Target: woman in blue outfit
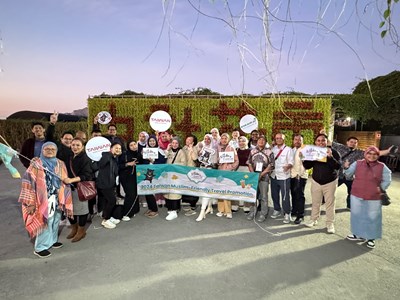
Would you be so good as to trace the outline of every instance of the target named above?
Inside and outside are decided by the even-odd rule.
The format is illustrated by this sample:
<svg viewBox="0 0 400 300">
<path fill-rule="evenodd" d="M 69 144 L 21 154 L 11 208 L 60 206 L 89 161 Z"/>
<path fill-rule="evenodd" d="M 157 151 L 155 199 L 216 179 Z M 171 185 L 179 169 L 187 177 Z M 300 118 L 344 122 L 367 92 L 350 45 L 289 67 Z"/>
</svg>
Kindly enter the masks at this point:
<svg viewBox="0 0 400 300">
<path fill-rule="evenodd" d="M 347 236 L 347 239 L 354 241 L 363 241 L 367 240 L 366 245 L 369 248 L 375 248 L 375 239 L 380 239 L 382 236 L 382 207 L 380 197 L 382 191 L 386 191 L 391 182 L 391 171 L 382 163 L 378 161 L 379 155 L 379 148 L 370 145 L 364 153 L 364 159 L 356 161 L 350 165 L 346 161 L 344 165 L 344 173 L 347 178 L 354 178 L 351 193 L 351 228 L 352 234 Z"/>
</svg>

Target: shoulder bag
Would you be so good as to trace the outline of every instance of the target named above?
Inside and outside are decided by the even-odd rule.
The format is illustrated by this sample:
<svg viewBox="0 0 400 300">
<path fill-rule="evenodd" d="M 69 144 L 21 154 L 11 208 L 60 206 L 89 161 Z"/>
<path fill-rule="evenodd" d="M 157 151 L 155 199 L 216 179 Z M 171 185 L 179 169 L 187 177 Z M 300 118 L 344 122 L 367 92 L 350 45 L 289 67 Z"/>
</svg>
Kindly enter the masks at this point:
<svg viewBox="0 0 400 300">
<path fill-rule="evenodd" d="M 76 183 L 76 186 L 79 200 L 82 201 L 87 201 L 92 199 L 96 197 L 97 193 L 96 184 L 95 186 L 95 181 L 81 181 Z M 72 158 L 70 161 L 70 167 L 74 177 L 78 177 L 75 173 L 72 166 Z"/>
</svg>

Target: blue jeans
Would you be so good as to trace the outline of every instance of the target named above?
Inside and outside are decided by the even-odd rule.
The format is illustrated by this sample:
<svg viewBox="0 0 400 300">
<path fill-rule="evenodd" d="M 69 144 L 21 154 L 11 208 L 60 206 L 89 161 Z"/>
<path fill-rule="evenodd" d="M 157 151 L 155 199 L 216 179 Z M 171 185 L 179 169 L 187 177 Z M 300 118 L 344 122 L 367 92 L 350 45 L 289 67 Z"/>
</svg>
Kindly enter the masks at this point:
<svg viewBox="0 0 400 300">
<path fill-rule="evenodd" d="M 35 244 L 34 247 L 36 252 L 40 252 L 41 251 L 50 249 L 53 245 L 55 243 L 58 241 L 58 233 L 59 225 L 61 218 L 61 212 L 60 210 L 56 210 L 53 216 L 48 219 L 47 222 L 47 228 L 44 229 L 41 233 L 36 236 Z"/>
<path fill-rule="evenodd" d="M 282 204 L 283 212 L 286 214 L 290 214 L 291 210 L 290 199 L 290 178 L 284 180 L 280 180 L 272 178 L 271 179 L 271 194 L 275 211 L 281 211 L 280 199 L 280 195 L 281 193 L 282 200 Z"/>
</svg>

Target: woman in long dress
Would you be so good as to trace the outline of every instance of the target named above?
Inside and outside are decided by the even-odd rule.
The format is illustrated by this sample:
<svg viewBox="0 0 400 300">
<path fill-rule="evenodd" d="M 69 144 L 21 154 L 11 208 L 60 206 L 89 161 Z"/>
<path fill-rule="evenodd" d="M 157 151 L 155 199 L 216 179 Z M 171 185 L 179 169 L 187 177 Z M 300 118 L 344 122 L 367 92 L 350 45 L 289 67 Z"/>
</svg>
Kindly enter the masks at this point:
<svg viewBox="0 0 400 300">
<path fill-rule="evenodd" d="M 344 163 L 344 173 L 347 178 L 354 177 L 350 198 L 351 202 L 351 228 L 352 234 L 348 235 L 347 239 L 354 241 L 362 241 L 367 240 L 366 245 L 369 248 L 375 248 L 375 240 L 382 238 L 382 207 L 380 197 L 382 191 L 386 191 L 391 182 L 391 171 L 386 165 L 378 161 L 379 155 L 379 149 L 374 146 L 369 146 L 365 152 L 363 160 L 359 160 L 349 165 L 349 161 Z"/>
</svg>

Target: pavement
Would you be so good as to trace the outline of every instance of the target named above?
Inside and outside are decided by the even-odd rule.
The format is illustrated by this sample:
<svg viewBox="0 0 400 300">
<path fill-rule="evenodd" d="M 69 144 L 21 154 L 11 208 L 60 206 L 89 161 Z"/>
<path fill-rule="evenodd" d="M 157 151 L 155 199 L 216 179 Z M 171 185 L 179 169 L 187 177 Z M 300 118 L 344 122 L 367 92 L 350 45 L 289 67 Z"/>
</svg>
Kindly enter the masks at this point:
<svg viewBox="0 0 400 300">
<path fill-rule="evenodd" d="M 351 213 L 345 209 L 346 186 L 338 187 L 336 195 L 336 234 L 327 234 L 323 215 L 317 227 L 311 229 L 301 225 L 283 224 L 283 219 L 268 219 L 261 224 L 246 220 L 243 210 L 234 214 L 231 220 L 210 215 L 200 223 L 195 221 L 196 215 L 187 218 L 182 212 L 174 221 L 165 221 L 166 209 L 162 208 L 158 217 L 150 219 L 143 216 L 145 208 L 129 222 L 121 222 L 116 229 L 109 230 L 101 227 L 99 217 L 95 218 L 88 229 L 86 238 L 75 244 L 66 239 L 69 229 L 62 226 L 59 241 L 65 244 L 63 248 L 51 250 L 52 256 L 46 259 L 40 259 L 33 254 L 33 247 L 24 228 L 18 201 L 21 180 L 12 179 L 5 167 L 0 165 L 0 299 L 212 299 L 400 299 L 400 243 L 399 239 L 400 217 L 400 175 L 395 173 L 388 193 L 393 199 L 391 206 L 383 208 L 383 239 L 377 241 L 376 249 L 370 250 L 363 244 L 349 241 L 344 238 L 350 233 L 349 217 Z M 310 193 L 308 183 L 306 189 L 307 216 L 310 214 Z M 13 163 L 22 174 L 25 170 L 17 160 Z"/>
</svg>

